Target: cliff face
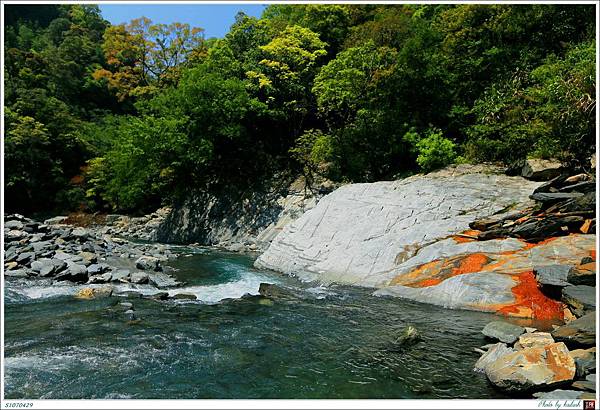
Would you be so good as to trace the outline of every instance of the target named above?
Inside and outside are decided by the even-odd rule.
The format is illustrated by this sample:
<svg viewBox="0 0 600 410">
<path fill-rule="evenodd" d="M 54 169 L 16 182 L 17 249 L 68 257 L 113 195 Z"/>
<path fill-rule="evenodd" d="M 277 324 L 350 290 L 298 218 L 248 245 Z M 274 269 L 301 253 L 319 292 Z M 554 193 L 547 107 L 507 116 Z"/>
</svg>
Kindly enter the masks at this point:
<svg viewBox="0 0 600 410">
<path fill-rule="evenodd" d="M 330 185 L 324 183 L 310 190 L 306 188 L 301 178 L 291 183 L 283 181 L 266 183 L 258 189 L 254 188 L 244 192 L 235 187 L 224 188 L 216 192 L 201 192 L 191 193 L 184 203 L 175 205 L 172 210 L 156 229 L 155 238 L 158 242 L 173 243 L 198 243 L 202 245 L 216 245 L 235 251 L 250 251 L 266 249 L 274 237 L 282 230 L 284 226 L 301 215 L 307 210 L 315 206 L 320 198 L 332 189 Z"/>
<path fill-rule="evenodd" d="M 420 175 L 397 181 L 346 185 L 321 199 L 317 206 L 286 226 L 256 262 L 256 266 L 295 275 L 304 280 L 378 288 L 376 294 L 396 296 L 449 307 L 501 312 L 517 316 L 561 316 L 560 305 L 555 305 L 537 290 L 534 279 L 530 278 L 533 267 L 564 263 L 579 263 L 594 247 L 594 235 L 573 235 L 534 247 L 520 239 L 512 238 L 476 241 L 468 226 L 476 219 L 513 212 L 534 205 L 528 197 L 540 183 L 501 174 L 500 170 L 483 166 L 457 166 L 427 175 Z M 527 305 L 533 299 L 543 309 L 534 313 Z"/>
</svg>

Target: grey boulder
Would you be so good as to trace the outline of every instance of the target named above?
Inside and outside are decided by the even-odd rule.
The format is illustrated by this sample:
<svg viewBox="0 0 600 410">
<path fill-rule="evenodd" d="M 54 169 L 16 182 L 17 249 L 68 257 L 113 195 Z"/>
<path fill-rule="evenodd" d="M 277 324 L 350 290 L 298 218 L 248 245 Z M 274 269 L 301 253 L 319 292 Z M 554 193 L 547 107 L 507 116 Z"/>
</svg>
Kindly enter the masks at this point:
<svg viewBox="0 0 600 410">
<path fill-rule="evenodd" d="M 570 306 L 574 314 L 579 317 L 584 315 L 586 312 L 595 310 L 596 304 L 596 288 L 591 286 L 581 285 L 574 286 L 569 286 L 564 288 L 562 292 L 562 299 L 566 304 Z"/>
<path fill-rule="evenodd" d="M 533 268 L 538 282 L 543 285 L 556 286 L 563 287 L 570 285 L 567 281 L 569 273 L 572 267 L 573 266 L 567 265 L 557 265 L 542 266 Z"/>
<path fill-rule="evenodd" d="M 135 262 L 136 266 L 138 269 L 155 271 L 161 271 L 162 269 L 160 264 L 160 260 L 158 258 L 150 256 L 140 256 Z"/>
<path fill-rule="evenodd" d="M 477 372 L 485 372 L 486 367 L 500 358 L 510 353 L 514 352 L 514 350 L 503 343 L 497 343 L 490 346 L 488 350 L 483 354 L 475 364 L 473 370 Z"/>
<path fill-rule="evenodd" d="M 487 324 L 482 331 L 485 336 L 489 338 L 498 340 L 505 343 L 511 344 L 515 342 L 519 337 L 519 336 L 525 332 L 524 328 L 507 322 L 499 321 L 494 321 Z"/>
<path fill-rule="evenodd" d="M 555 329 L 552 333 L 553 338 L 558 341 L 562 341 L 571 346 L 594 346 L 596 337 L 596 327 L 595 312 L 591 312 L 581 317 Z"/>
<path fill-rule="evenodd" d="M 130 276 L 130 282 L 136 284 L 143 284 L 148 283 L 149 277 L 147 273 L 143 272 L 133 272 Z"/>
</svg>

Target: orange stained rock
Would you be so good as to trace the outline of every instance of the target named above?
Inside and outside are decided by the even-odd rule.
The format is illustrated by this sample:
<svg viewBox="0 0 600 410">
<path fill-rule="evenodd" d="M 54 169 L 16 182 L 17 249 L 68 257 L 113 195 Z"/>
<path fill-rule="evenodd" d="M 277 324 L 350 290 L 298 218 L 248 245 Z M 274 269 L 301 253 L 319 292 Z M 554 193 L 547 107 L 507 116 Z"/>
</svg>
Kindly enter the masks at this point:
<svg viewBox="0 0 600 410">
<path fill-rule="evenodd" d="M 484 254 L 480 253 L 476 253 L 468 255 L 460 261 L 458 266 L 452 270 L 452 276 L 460 275 L 461 274 L 472 273 L 481 271 L 486 264 L 490 262 L 490 258 Z"/>
<path fill-rule="evenodd" d="M 442 282 L 442 279 L 436 278 L 432 278 L 430 279 L 426 279 L 416 283 L 409 285 L 412 287 L 426 287 L 433 286 L 437 285 Z"/>
<path fill-rule="evenodd" d="M 423 264 L 419 266 L 413 270 L 405 274 L 399 275 L 390 281 L 390 285 L 407 285 L 412 282 L 419 281 L 416 283 L 429 279 L 436 274 L 439 273 L 443 265 L 442 260 L 436 260 Z"/>
<path fill-rule="evenodd" d="M 412 283 L 407 283 L 407 278 L 404 274 L 401 279 L 407 286 L 414 287 L 425 287 L 434 286 L 451 277 L 463 274 L 473 273 L 481 271 L 486 264 L 490 261 L 489 257 L 481 253 L 475 253 L 448 260 L 441 263 L 437 261 L 430 262 L 422 265 L 408 274 L 412 277 L 419 276 L 421 277 L 427 275 L 428 277 Z M 401 281 L 397 278 L 392 281 L 392 284 L 397 284 Z"/>
<path fill-rule="evenodd" d="M 570 355 L 566 347 L 562 346 L 562 343 L 556 343 L 544 346 L 547 367 L 554 373 L 553 382 L 556 382 L 570 380 L 575 376 L 576 366 L 574 360 Z"/>
<path fill-rule="evenodd" d="M 500 308 L 498 313 L 510 316 L 520 316 L 524 313 L 530 311 L 530 316 L 535 319 L 544 320 L 563 320 L 564 313 L 562 304 L 544 295 L 540 290 L 537 282 L 532 271 L 527 271 L 512 277 L 518 282 L 512 289 L 512 292 L 515 297 L 516 303 Z"/>
<path fill-rule="evenodd" d="M 589 219 L 586 219 L 584 223 L 580 228 L 581 232 L 587 234 L 589 231 L 593 220 Z"/>
<path fill-rule="evenodd" d="M 467 230 L 462 232 L 458 235 L 454 235 L 453 238 L 457 243 L 464 243 L 471 242 L 475 241 L 477 236 L 481 231 L 477 230 Z M 474 238 L 472 238 L 468 237 L 470 236 Z M 461 235 L 465 235 L 466 236 L 461 236 Z"/>
<path fill-rule="evenodd" d="M 594 249 L 590 251 L 590 256 L 595 262 L 596 258 L 596 249 Z"/>
</svg>

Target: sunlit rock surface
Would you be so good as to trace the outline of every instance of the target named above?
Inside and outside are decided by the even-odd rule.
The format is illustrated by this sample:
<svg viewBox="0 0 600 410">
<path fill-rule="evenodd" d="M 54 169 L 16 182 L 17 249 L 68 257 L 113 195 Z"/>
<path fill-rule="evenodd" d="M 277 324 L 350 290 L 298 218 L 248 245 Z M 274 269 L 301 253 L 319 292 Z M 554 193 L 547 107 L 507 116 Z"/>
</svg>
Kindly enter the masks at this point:
<svg viewBox="0 0 600 410">
<path fill-rule="evenodd" d="M 345 185 L 323 198 L 316 207 L 285 227 L 256 262 L 257 267 L 276 270 L 311 281 L 346 284 L 377 288 L 376 295 L 389 295 L 447 307 L 497 312 L 507 315 L 545 319 L 562 319 L 564 306 L 540 293 L 533 273 L 534 267 L 558 264 L 579 264 L 582 258 L 593 254 L 595 235 L 570 235 L 532 244 L 513 238 L 476 241 L 477 231 L 469 230 L 469 223 L 478 218 L 514 211 L 532 205 L 528 197 L 539 184 L 522 178 L 499 174 L 497 169 L 481 166 L 457 166 L 423 176 L 414 176 L 400 181 Z"/>
</svg>

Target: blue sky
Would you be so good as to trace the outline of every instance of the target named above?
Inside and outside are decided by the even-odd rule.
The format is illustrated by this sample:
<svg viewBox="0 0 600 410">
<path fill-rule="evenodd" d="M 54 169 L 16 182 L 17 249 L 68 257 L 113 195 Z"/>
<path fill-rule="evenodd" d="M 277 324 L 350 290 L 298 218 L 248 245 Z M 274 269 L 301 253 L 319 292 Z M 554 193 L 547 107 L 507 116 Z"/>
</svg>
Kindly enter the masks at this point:
<svg viewBox="0 0 600 410">
<path fill-rule="evenodd" d="M 194 27 L 204 28 L 206 38 L 215 37 L 223 37 L 229 30 L 238 11 L 242 11 L 251 16 L 259 17 L 264 9 L 265 5 L 251 4 L 215 4 L 209 5 L 197 4 L 99 4 L 100 9 L 104 18 L 113 24 L 126 23 L 133 19 L 144 16 L 156 23 L 170 23 L 174 22 L 187 23 Z"/>
</svg>

